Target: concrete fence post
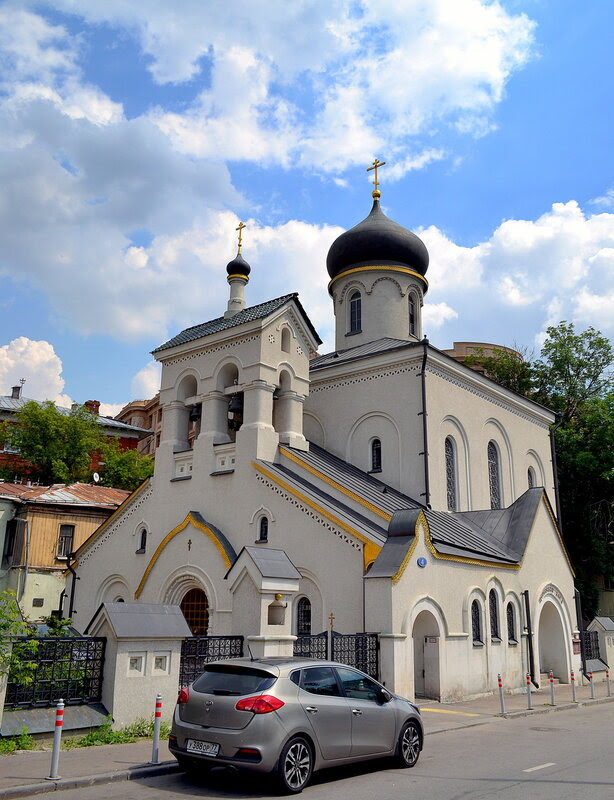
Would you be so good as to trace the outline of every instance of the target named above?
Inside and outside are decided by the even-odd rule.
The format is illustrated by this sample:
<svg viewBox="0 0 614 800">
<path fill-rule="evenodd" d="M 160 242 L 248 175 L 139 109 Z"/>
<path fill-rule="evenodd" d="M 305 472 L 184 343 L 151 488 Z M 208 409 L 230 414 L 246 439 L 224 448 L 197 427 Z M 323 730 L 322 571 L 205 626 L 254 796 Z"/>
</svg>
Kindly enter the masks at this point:
<svg viewBox="0 0 614 800">
<path fill-rule="evenodd" d="M 502 677 L 501 674 L 498 674 L 498 684 L 500 701 L 501 713 L 505 714 L 506 712 L 503 687 Z"/>
<path fill-rule="evenodd" d="M 61 739 L 64 711 L 64 703 L 63 699 L 59 699 L 56 708 L 54 735 L 51 759 L 50 773 L 45 780 L 55 780 L 59 779 L 58 770 Z"/>
</svg>

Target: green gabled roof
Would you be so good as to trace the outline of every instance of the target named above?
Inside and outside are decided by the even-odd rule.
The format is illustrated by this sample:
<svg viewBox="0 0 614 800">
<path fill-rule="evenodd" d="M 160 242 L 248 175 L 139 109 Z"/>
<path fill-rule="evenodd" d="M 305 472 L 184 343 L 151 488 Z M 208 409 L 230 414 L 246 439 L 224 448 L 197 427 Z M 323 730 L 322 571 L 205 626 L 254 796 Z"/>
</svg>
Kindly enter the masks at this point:
<svg viewBox="0 0 614 800">
<path fill-rule="evenodd" d="M 220 317 L 186 329 L 174 337 L 154 349 L 152 354 L 183 344 L 197 340 L 203 337 L 235 327 L 245 323 L 265 318 L 293 299 L 306 324 L 318 344 L 322 342 L 298 299 L 298 293 L 292 293 L 244 309 L 231 317 Z"/>
</svg>

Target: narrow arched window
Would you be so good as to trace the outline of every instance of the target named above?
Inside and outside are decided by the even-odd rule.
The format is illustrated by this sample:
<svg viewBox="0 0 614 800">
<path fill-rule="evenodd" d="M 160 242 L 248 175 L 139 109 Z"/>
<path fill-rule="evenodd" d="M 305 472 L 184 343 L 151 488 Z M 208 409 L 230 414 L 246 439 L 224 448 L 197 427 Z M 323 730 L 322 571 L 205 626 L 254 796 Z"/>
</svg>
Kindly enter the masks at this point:
<svg viewBox="0 0 614 800">
<path fill-rule="evenodd" d="M 378 439 L 374 439 L 371 444 L 371 472 L 381 472 L 382 466 L 382 454 L 381 441 Z"/>
<path fill-rule="evenodd" d="M 416 311 L 416 303 L 415 296 L 410 293 L 408 301 L 409 311 L 409 334 L 412 336 L 417 336 Z"/>
<path fill-rule="evenodd" d="M 357 291 L 351 295 L 350 302 L 350 306 L 349 333 L 357 333 L 361 331 L 361 293 Z"/>
<path fill-rule="evenodd" d="M 536 481 L 535 472 L 533 467 L 529 467 L 527 473 L 527 481 L 529 489 L 536 487 Z"/>
<path fill-rule="evenodd" d="M 307 636 L 311 635 L 311 601 L 306 597 L 301 597 L 297 604 L 297 617 L 296 636 Z"/>
<path fill-rule="evenodd" d="M 491 638 L 496 640 L 500 639 L 500 637 L 498 607 L 498 598 L 495 590 L 491 589 L 489 593 L 489 610 L 490 622 Z"/>
<path fill-rule="evenodd" d="M 513 643 L 517 641 L 516 637 L 516 633 L 515 616 L 513 604 L 509 602 L 506 609 L 507 627 L 508 642 Z"/>
<path fill-rule="evenodd" d="M 147 531 L 145 527 L 140 531 L 139 538 L 139 544 L 138 548 L 136 552 L 140 554 L 146 552 L 147 538 Z"/>
<path fill-rule="evenodd" d="M 500 461 L 498 448 L 494 441 L 490 441 L 488 445 L 488 471 L 489 479 L 490 501 L 491 509 L 500 509 L 502 504 L 501 493 L 501 482 Z"/>
<path fill-rule="evenodd" d="M 258 542 L 268 542 L 268 531 L 269 521 L 267 517 L 263 516 L 260 520 L 259 525 L 259 535 Z"/>
<path fill-rule="evenodd" d="M 472 601 L 471 610 L 472 636 L 474 644 L 481 644 L 482 642 L 480 608 L 478 600 Z"/>
<path fill-rule="evenodd" d="M 283 328 L 281 335 L 281 349 L 283 352 L 290 353 L 291 336 L 289 328 Z"/>
<path fill-rule="evenodd" d="M 454 511 L 458 510 L 457 475 L 456 453 L 455 442 L 451 437 L 447 437 L 445 441 L 445 457 L 446 479 L 447 507 L 449 511 Z"/>
</svg>

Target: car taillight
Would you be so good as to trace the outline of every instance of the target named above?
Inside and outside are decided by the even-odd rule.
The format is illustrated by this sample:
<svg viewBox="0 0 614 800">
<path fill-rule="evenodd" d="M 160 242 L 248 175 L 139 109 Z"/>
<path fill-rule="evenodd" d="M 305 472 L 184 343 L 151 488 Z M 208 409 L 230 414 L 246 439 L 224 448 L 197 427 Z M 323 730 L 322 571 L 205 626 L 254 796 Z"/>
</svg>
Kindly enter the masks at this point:
<svg viewBox="0 0 614 800">
<path fill-rule="evenodd" d="M 177 700 L 177 704 L 186 704 L 189 700 L 189 691 L 187 687 L 183 687 L 179 692 Z"/>
<path fill-rule="evenodd" d="M 277 710 L 283 706 L 284 702 L 273 696 L 267 695 L 260 695 L 239 700 L 235 706 L 236 710 L 243 711 L 249 711 L 255 714 L 263 714 L 272 712 Z"/>
</svg>

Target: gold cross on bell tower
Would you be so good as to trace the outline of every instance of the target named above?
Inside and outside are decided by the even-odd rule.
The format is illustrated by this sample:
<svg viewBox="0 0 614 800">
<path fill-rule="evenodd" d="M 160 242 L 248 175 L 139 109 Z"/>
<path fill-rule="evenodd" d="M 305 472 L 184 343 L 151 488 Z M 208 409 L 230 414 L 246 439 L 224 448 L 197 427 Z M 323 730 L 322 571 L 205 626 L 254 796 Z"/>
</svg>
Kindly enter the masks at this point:
<svg viewBox="0 0 614 800">
<path fill-rule="evenodd" d="M 382 162 L 375 158 L 372 165 L 365 171 L 370 171 L 374 170 L 374 178 L 373 183 L 375 188 L 372 193 L 372 197 L 378 200 L 381 194 L 378 188 L 379 185 L 377 168 L 384 166 L 387 162 Z"/>
<path fill-rule="evenodd" d="M 238 254 L 242 253 L 241 252 L 242 242 L 242 232 L 246 225 L 241 221 L 236 229 L 236 232 L 237 230 L 239 235 L 238 238 Z"/>
</svg>

